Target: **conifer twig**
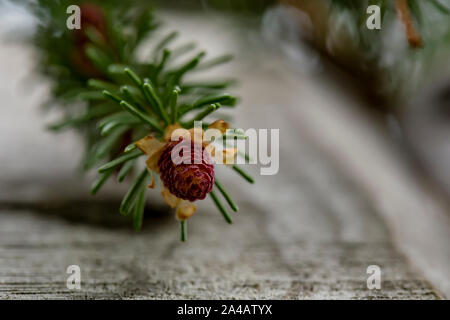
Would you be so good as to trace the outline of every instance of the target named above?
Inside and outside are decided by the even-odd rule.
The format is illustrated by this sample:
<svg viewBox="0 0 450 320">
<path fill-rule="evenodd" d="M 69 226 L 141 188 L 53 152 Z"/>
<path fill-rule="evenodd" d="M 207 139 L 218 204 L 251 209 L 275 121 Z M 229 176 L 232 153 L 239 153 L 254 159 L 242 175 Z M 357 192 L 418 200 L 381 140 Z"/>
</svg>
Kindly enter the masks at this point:
<svg viewBox="0 0 450 320">
<path fill-rule="evenodd" d="M 396 6 L 397 14 L 404 25 L 406 34 L 410 45 L 415 48 L 421 47 L 423 46 L 423 42 L 421 37 L 414 25 L 414 22 L 410 12 L 409 6 L 407 0 L 396 0 Z"/>
</svg>

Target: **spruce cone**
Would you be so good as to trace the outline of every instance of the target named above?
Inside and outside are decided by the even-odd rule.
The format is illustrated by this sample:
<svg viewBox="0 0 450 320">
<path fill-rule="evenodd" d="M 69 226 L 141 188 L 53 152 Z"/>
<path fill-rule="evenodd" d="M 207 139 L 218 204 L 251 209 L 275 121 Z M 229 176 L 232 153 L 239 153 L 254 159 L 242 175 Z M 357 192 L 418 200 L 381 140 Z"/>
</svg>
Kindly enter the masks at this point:
<svg viewBox="0 0 450 320">
<path fill-rule="evenodd" d="M 77 45 L 82 46 L 90 42 L 86 34 L 86 30 L 89 26 L 95 29 L 103 39 L 105 42 L 106 34 L 106 18 L 103 10 L 100 6 L 93 4 L 89 3 L 85 3 L 80 5 L 81 17 L 81 29 L 76 30 L 75 34 Z"/>
<path fill-rule="evenodd" d="M 214 167 L 212 159 L 207 152 L 203 152 L 204 148 L 200 144 L 195 145 L 194 142 L 188 139 L 171 142 L 166 145 L 158 161 L 158 165 L 160 173 L 160 177 L 165 187 L 174 195 L 179 198 L 190 201 L 201 200 L 205 198 L 207 194 L 211 191 L 214 184 Z M 172 161 L 171 152 L 177 145 L 176 156 L 184 160 L 190 158 L 191 164 L 184 163 L 176 164 Z M 199 164 L 194 163 L 195 160 Z"/>
<path fill-rule="evenodd" d="M 90 27 L 96 30 L 100 39 L 103 43 L 107 43 L 106 18 L 103 9 L 99 6 L 89 3 L 80 4 L 81 16 L 81 29 L 74 30 L 74 43 L 75 47 L 70 57 L 72 63 L 78 72 L 87 77 L 100 78 L 104 78 L 103 73 L 95 67 L 91 60 L 86 55 L 85 50 L 91 43 L 88 36 L 86 34 L 86 30 Z"/>
</svg>

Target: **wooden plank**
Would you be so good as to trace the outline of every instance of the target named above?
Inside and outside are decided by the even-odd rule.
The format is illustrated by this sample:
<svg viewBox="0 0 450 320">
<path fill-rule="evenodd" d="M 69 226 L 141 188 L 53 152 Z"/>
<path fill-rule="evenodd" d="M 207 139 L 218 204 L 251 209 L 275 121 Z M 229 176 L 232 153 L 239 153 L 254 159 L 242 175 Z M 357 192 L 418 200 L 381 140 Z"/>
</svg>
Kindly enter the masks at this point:
<svg viewBox="0 0 450 320">
<path fill-rule="evenodd" d="M 385 298 L 434 299 L 438 297 L 425 281 L 413 273 L 387 240 L 385 231 L 379 221 L 369 218 L 376 235 L 348 241 L 337 235 L 344 233 L 341 227 L 334 225 L 336 217 L 329 211 L 284 211 L 284 218 L 274 217 L 274 212 L 247 203 L 241 206 L 242 212 L 235 215 L 235 225 L 227 226 L 219 214 L 207 208 L 199 212 L 189 224 L 189 242 L 184 244 L 178 241 L 177 226 L 171 214 L 146 219 L 144 231 L 137 234 L 129 230 L 125 224 L 108 227 L 108 219 L 115 219 L 113 214 L 98 210 L 99 225 L 86 223 L 82 216 L 78 221 L 67 221 L 64 212 L 73 204 L 58 208 L 57 214 L 38 213 L 34 210 L 2 209 L 0 215 L 0 299 L 60 299 L 72 298 L 153 299 L 242 298 L 249 299 L 370 298 Z M 368 290 L 366 286 L 366 267 L 371 264 L 378 264 L 382 271 L 382 290 Z M 73 264 L 81 266 L 81 291 L 69 291 L 66 286 L 66 268 Z M 309 216 L 310 232 L 317 235 L 313 237 L 301 232 L 308 220 L 304 218 L 312 214 L 322 216 L 313 223 L 314 219 Z M 322 232 L 325 227 L 338 232 L 324 237 Z M 324 221 L 333 224 L 324 226 Z"/>
</svg>

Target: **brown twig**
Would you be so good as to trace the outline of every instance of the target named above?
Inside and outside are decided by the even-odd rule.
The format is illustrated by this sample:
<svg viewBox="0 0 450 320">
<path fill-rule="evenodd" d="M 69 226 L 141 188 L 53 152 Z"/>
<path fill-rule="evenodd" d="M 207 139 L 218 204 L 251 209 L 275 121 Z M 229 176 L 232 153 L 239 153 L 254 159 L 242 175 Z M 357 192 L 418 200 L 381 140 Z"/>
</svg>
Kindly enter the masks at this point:
<svg viewBox="0 0 450 320">
<path fill-rule="evenodd" d="M 408 3 L 408 0 L 396 0 L 396 8 L 397 14 L 404 25 L 409 44 L 414 48 L 423 47 L 423 42 L 421 37 L 414 25 L 413 19 L 412 19 Z"/>
</svg>

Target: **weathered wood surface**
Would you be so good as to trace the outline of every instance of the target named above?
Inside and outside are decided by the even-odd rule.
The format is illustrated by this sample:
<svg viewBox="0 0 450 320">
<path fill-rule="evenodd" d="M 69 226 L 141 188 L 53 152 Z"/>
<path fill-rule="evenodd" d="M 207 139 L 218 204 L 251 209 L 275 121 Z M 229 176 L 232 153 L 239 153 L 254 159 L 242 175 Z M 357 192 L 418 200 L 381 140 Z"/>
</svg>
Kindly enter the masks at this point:
<svg viewBox="0 0 450 320">
<path fill-rule="evenodd" d="M 243 101 L 236 124 L 241 127 L 280 128 L 280 172 L 275 176 L 257 177 L 257 184 L 250 186 L 219 168 L 223 181 L 239 203 L 240 211 L 233 215 L 234 225 L 228 226 L 209 201 L 205 201 L 188 225 L 188 243 L 178 242 L 178 227 L 170 212 L 147 212 L 142 233 L 132 232 L 128 222 L 117 214 L 119 188 L 110 184 L 95 202 L 85 197 L 88 179 L 81 180 L 72 174 L 81 148 L 73 134 L 54 136 L 42 131 L 43 121 L 36 108 L 46 88 L 29 95 L 18 94 L 18 86 L 30 70 L 31 53 L 16 45 L 3 45 L 0 51 L 1 97 L 10 103 L 0 111 L 4 122 L 0 128 L 0 145 L 5 152 L 0 152 L 0 299 L 94 298 L 161 299 L 232 298 L 282 299 L 351 298 L 435 299 L 443 297 L 428 281 L 445 283 L 445 263 L 448 257 L 445 216 L 442 229 L 425 226 L 426 237 L 434 238 L 442 260 L 427 267 L 407 259 L 396 248 L 410 238 L 398 225 L 412 226 L 405 220 L 399 224 L 395 214 L 406 219 L 401 211 L 409 207 L 411 196 L 427 194 L 419 187 L 410 187 L 411 171 L 401 169 L 403 159 L 396 154 L 376 126 L 349 106 L 361 102 L 342 100 L 330 95 L 309 75 L 301 74 L 262 44 L 252 45 L 253 49 L 242 53 L 233 33 L 224 33 L 220 43 L 213 45 L 215 32 L 232 29 L 229 22 L 205 28 L 200 19 L 177 18 L 179 22 L 214 52 L 235 46 L 243 58 L 233 66 L 221 70 L 242 80 L 242 86 L 239 90 Z M 82 273 L 82 289 L 74 292 L 66 288 L 66 267 L 73 264 L 79 265 Z M 382 290 L 368 290 L 366 268 L 374 264 L 380 266 L 382 273 Z M 380 174 L 380 159 L 390 173 L 394 173 L 400 187 L 392 189 L 390 180 Z M 372 160 L 362 139 L 369 132 L 377 152 Z M 163 209 L 158 198 L 152 196 L 150 202 Z M 413 204 L 410 215 L 415 216 L 421 209 Z M 438 199 L 427 205 L 440 208 Z M 264 47 L 265 54 L 255 56 Z M 357 161 L 365 161 L 366 170 Z M 256 167 L 249 169 L 255 174 L 259 171 Z M 385 197 L 384 188 L 391 193 Z"/>
<path fill-rule="evenodd" d="M 371 208 L 356 209 L 358 227 L 344 227 L 345 221 L 333 209 L 321 208 L 325 203 L 305 209 L 288 209 L 278 212 L 248 203 L 241 203 L 241 213 L 235 217 L 235 224 L 228 227 L 214 211 L 204 209 L 189 225 L 189 243 L 183 244 L 178 241 L 177 227 L 170 215 L 146 220 L 144 229 L 139 235 L 123 227 L 104 227 L 100 225 L 65 220 L 63 207 L 54 216 L 32 210 L 0 210 L 0 299 L 54 298 L 197 299 L 227 299 L 242 298 L 249 299 L 370 298 L 434 299 L 438 297 L 426 281 L 412 273 L 402 257 L 393 249 L 382 223 L 371 215 Z M 368 290 L 366 286 L 366 267 L 374 263 L 382 267 L 382 290 Z M 82 277 L 81 291 L 71 291 L 66 288 L 66 267 L 73 264 L 80 265 Z M 321 202 L 320 196 L 316 195 L 310 202 Z M 361 211 L 368 212 L 364 217 L 359 216 Z M 347 218 L 356 218 L 350 214 Z"/>
</svg>

